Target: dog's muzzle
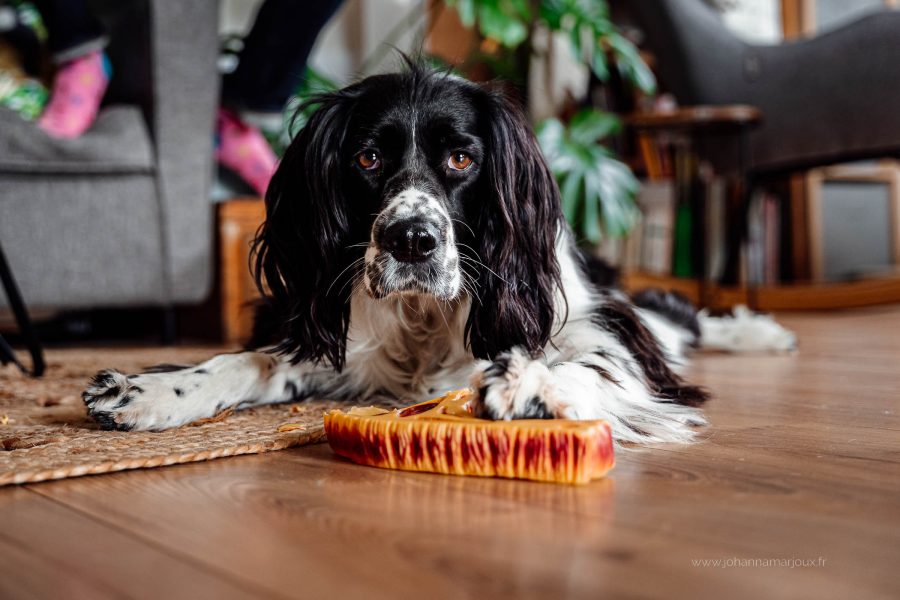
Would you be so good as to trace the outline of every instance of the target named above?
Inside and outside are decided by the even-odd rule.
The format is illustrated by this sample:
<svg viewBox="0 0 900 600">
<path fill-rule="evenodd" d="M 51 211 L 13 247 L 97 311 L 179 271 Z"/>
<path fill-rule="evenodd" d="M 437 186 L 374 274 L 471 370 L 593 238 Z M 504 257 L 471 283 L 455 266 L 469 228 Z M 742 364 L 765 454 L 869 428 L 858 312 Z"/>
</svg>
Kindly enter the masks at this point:
<svg viewBox="0 0 900 600">
<path fill-rule="evenodd" d="M 459 270 L 459 257 L 449 216 L 446 210 L 436 198 L 415 188 L 411 188 L 397 194 L 380 213 L 373 224 L 370 243 L 365 255 L 364 286 L 369 295 L 377 298 L 407 292 L 428 294 L 446 300 L 455 298 L 461 289 L 461 276 Z"/>
</svg>

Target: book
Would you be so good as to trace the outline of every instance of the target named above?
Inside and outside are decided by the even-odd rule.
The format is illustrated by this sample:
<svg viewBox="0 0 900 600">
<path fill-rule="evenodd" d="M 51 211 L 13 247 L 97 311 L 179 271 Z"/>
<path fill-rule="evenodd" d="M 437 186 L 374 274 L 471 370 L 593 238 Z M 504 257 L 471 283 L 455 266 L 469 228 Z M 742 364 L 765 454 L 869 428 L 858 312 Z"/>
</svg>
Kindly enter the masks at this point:
<svg viewBox="0 0 900 600">
<path fill-rule="evenodd" d="M 707 184 L 706 211 L 706 246 L 707 250 L 706 267 L 706 276 L 709 281 L 716 281 L 724 269 L 726 250 L 725 222 L 726 214 L 726 183 L 723 178 L 712 176 Z"/>
<path fill-rule="evenodd" d="M 674 187 L 670 180 L 644 182 L 637 196 L 637 202 L 642 214 L 639 252 L 640 258 L 638 262 L 641 270 L 649 273 L 661 275 L 670 275 L 672 267 L 672 245 L 674 225 Z"/>
<path fill-rule="evenodd" d="M 678 176 L 675 181 L 675 207 L 673 243 L 672 274 L 677 277 L 688 278 L 696 275 L 701 251 L 698 234 L 703 230 L 703 221 L 699 209 L 703 206 L 704 186 L 702 179 L 699 175 L 697 161 L 693 154 L 682 148 L 674 157 L 678 164 L 676 170 Z"/>
<path fill-rule="evenodd" d="M 781 226 L 780 203 L 778 197 L 769 192 L 765 197 L 763 220 L 764 265 L 763 282 L 767 285 L 774 285 L 780 282 L 780 266 Z"/>
</svg>

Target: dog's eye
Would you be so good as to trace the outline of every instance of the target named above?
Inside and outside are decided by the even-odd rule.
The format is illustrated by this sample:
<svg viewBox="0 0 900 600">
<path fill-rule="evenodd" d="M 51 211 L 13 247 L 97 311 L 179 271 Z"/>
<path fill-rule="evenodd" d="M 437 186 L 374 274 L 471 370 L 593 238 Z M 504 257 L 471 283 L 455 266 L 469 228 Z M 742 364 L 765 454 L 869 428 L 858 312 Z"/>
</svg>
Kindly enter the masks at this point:
<svg viewBox="0 0 900 600">
<path fill-rule="evenodd" d="M 448 161 L 450 168 L 457 171 L 463 171 L 469 168 L 473 164 L 473 159 L 468 154 L 461 152 L 456 152 L 451 155 Z"/>
<path fill-rule="evenodd" d="M 381 162 L 380 158 L 377 152 L 370 150 L 366 150 L 356 155 L 356 162 L 363 170 L 372 170 L 376 169 L 380 166 Z"/>
</svg>

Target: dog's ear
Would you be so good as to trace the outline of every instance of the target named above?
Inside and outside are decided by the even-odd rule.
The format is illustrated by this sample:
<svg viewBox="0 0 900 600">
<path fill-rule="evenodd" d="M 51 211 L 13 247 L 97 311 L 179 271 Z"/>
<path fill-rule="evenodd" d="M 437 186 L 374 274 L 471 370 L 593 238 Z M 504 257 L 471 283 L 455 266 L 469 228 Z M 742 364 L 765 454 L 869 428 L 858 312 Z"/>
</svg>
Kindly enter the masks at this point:
<svg viewBox="0 0 900 600">
<path fill-rule="evenodd" d="M 468 209 L 477 234 L 473 244 L 483 265 L 480 270 L 467 326 L 468 340 L 474 355 L 479 358 L 494 358 L 497 354 L 514 346 L 519 346 L 532 353 L 538 353 L 550 339 L 554 323 L 554 301 L 557 290 L 561 290 L 560 269 L 555 250 L 557 236 L 563 223 L 558 189 L 522 110 L 500 92 L 484 90 L 482 100 L 482 128 L 487 141 L 487 150 L 480 183 L 482 187 L 478 204 Z"/>
<path fill-rule="evenodd" d="M 279 350 L 290 355 L 295 362 L 303 360 L 326 361 L 339 371 L 344 365 L 352 285 L 332 285 L 353 262 L 345 248 L 350 225 L 341 182 L 341 149 L 354 99 L 345 93 L 339 92 L 315 99 L 320 105 L 287 149 L 266 192 L 266 219 L 254 242 L 253 268 L 258 287 L 285 326 Z"/>
</svg>

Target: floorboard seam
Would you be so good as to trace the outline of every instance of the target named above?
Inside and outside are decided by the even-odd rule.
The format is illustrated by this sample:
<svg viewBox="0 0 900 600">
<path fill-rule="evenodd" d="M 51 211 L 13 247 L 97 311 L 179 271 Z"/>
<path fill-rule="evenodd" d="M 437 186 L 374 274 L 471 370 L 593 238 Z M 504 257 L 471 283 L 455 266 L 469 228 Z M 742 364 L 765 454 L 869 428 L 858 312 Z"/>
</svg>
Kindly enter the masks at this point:
<svg viewBox="0 0 900 600">
<path fill-rule="evenodd" d="M 268 598 L 281 598 L 285 600 L 290 600 L 288 596 L 279 595 L 269 588 L 261 587 L 240 577 L 232 572 L 202 561 L 193 555 L 182 552 L 142 535 L 135 531 L 124 527 L 114 522 L 109 521 L 90 512 L 69 504 L 34 488 L 27 484 L 24 488 L 37 495 L 89 519 L 110 528 L 131 538 L 151 548 L 177 559 L 186 561 L 190 564 L 215 576 L 220 577 L 244 591 L 257 596 L 261 594 Z"/>
</svg>

